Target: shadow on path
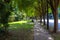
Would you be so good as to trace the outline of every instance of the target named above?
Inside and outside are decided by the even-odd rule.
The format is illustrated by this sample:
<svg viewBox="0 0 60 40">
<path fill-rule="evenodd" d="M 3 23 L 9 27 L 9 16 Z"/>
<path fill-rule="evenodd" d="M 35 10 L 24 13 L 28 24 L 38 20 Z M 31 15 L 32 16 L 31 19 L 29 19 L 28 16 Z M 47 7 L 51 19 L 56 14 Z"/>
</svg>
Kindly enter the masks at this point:
<svg viewBox="0 0 60 40">
<path fill-rule="evenodd" d="M 34 29 L 34 40 L 54 40 L 48 32 L 49 31 L 47 31 L 43 28 L 41 26 L 37 21 L 34 21 L 35 24 Z"/>
</svg>

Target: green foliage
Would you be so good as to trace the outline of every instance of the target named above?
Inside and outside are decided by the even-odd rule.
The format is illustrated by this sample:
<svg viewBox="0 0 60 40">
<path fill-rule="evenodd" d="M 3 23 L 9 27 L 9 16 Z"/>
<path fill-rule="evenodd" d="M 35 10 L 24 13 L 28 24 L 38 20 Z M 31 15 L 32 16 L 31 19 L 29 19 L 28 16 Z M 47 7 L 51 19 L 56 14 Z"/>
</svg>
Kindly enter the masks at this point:
<svg viewBox="0 0 60 40">
<path fill-rule="evenodd" d="M 21 10 L 25 10 L 25 9 L 33 6 L 34 0 L 18 0 L 18 6 L 20 10 L 23 9 Z"/>
<path fill-rule="evenodd" d="M 19 15 L 20 17 L 26 17 L 27 16 L 31 17 L 31 16 L 35 16 L 34 13 L 35 12 L 34 6 L 37 3 L 37 0 L 0 0 L 0 19 L 1 19 L 1 22 L 2 24 L 8 23 L 8 19 L 11 14 L 12 11 L 15 13 L 14 15 L 16 14 L 18 16 Z M 20 12 L 22 12 L 23 15 L 19 15 L 20 13 L 17 14 L 17 11 L 19 11 L 20 10 Z M 4 16 L 3 15 L 4 15 Z M 23 16 L 24 15 L 24 16 Z"/>
<path fill-rule="evenodd" d="M 52 12 L 51 8 L 48 9 L 49 13 L 53 13 Z"/>
<path fill-rule="evenodd" d="M 11 0 L 1 0 L 0 3 L 0 27 L 2 23 L 3 27 L 3 29 L 5 33 L 8 31 L 7 29 L 9 25 L 8 24 L 8 19 L 10 15 L 12 9 L 11 4 Z"/>
</svg>

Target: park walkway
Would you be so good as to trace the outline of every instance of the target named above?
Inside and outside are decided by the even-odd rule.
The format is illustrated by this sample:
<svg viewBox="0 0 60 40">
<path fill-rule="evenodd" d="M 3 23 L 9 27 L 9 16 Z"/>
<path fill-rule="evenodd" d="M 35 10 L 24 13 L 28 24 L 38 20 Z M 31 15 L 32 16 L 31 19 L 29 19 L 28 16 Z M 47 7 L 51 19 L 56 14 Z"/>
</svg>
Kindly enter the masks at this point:
<svg viewBox="0 0 60 40">
<path fill-rule="evenodd" d="M 49 31 L 47 31 L 43 28 L 41 26 L 37 21 L 34 21 L 35 24 L 34 29 L 34 40 L 53 40 L 53 39 L 49 33 L 47 32 Z"/>
</svg>

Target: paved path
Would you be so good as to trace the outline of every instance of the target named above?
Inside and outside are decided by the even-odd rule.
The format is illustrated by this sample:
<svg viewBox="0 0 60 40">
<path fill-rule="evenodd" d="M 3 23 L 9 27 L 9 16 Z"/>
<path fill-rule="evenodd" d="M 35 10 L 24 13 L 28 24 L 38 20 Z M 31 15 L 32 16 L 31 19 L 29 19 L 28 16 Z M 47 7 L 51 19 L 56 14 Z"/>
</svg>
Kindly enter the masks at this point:
<svg viewBox="0 0 60 40">
<path fill-rule="evenodd" d="M 49 33 L 44 29 L 43 29 L 39 23 L 35 21 L 34 33 L 34 40 L 53 40 L 53 39 Z"/>
</svg>

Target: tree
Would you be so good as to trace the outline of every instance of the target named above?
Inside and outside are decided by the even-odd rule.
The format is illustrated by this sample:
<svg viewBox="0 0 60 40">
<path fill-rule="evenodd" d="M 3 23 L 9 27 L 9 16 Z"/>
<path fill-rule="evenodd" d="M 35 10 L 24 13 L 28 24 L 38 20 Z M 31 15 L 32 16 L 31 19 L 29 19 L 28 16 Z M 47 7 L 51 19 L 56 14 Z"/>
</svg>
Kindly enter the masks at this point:
<svg viewBox="0 0 60 40">
<path fill-rule="evenodd" d="M 41 0 L 42 11 L 43 21 L 44 22 L 43 25 L 47 24 L 45 23 L 45 19 L 46 13 L 47 9 L 46 11 L 47 7 L 46 8 L 47 4 L 46 0 Z"/>
<path fill-rule="evenodd" d="M 47 4 L 47 30 L 49 30 L 49 19 L 48 8 L 48 0 L 46 0 Z"/>
<path fill-rule="evenodd" d="M 38 0 L 38 8 L 39 14 L 38 14 L 40 18 L 40 25 L 42 22 L 42 13 L 43 15 L 42 10 L 42 4 L 41 0 Z"/>
<path fill-rule="evenodd" d="M 3 24 L 3 30 L 1 31 L 3 31 L 6 36 L 8 32 L 9 23 L 8 25 L 8 20 L 10 15 L 12 11 L 11 0 L 0 0 L 0 24 Z"/>
<path fill-rule="evenodd" d="M 14 5 L 18 4 L 17 5 L 19 11 L 20 9 L 20 12 L 24 11 L 27 17 L 28 15 L 29 17 L 32 16 L 32 17 L 35 16 L 35 12 L 34 14 L 35 9 L 34 8 L 35 2 L 37 2 L 37 0 L 24 0 L 26 1 L 22 0 L 13 0 L 14 2 L 13 6 Z M 22 12 L 22 14 L 23 14 L 23 13 Z"/>
<path fill-rule="evenodd" d="M 57 9 L 59 4 L 59 0 L 48 0 L 48 2 L 50 5 L 53 13 L 54 19 L 54 33 L 58 32 L 57 31 L 58 23 L 58 13 Z"/>
</svg>

